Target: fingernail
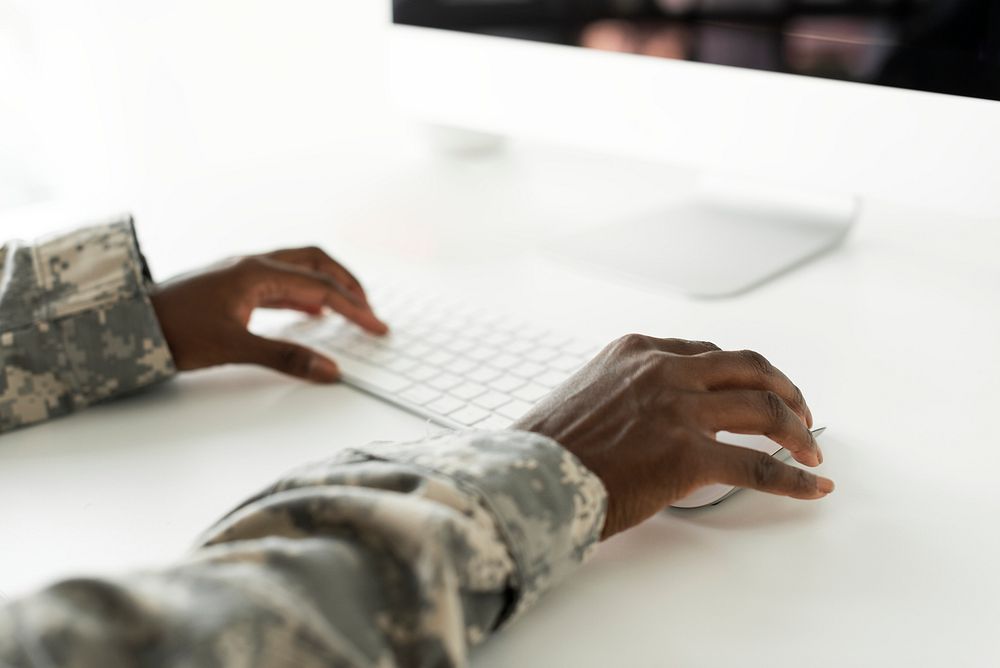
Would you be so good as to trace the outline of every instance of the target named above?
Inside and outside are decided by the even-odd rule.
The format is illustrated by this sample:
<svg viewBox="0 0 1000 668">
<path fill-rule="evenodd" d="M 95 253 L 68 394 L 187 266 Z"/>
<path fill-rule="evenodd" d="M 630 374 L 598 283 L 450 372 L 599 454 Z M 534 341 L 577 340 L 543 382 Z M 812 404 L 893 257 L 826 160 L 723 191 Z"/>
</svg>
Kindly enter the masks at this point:
<svg viewBox="0 0 1000 668">
<path fill-rule="evenodd" d="M 830 494 L 835 488 L 834 482 L 828 478 L 822 477 L 817 477 L 817 490 L 825 494 Z"/>
<path fill-rule="evenodd" d="M 334 382 L 340 379 L 340 375 L 339 368 L 331 361 L 322 357 L 315 356 L 310 361 L 307 374 L 309 379 L 315 382 L 326 383 Z"/>
</svg>

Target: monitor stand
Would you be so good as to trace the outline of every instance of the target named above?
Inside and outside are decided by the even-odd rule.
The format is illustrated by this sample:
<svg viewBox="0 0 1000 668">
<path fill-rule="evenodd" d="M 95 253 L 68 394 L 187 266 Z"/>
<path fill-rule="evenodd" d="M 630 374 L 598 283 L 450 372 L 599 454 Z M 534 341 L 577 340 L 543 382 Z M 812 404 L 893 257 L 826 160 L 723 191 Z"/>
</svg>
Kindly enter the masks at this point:
<svg viewBox="0 0 1000 668">
<path fill-rule="evenodd" d="M 821 195 L 740 184 L 735 186 L 704 182 L 696 197 L 675 206 L 579 233 L 553 243 L 553 250 L 561 256 L 648 283 L 704 298 L 733 296 L 746 292 L 811 260 L 836 247 L 844 239 L 860 212 L 860 200 L 856 198 Z"/>
</svg>

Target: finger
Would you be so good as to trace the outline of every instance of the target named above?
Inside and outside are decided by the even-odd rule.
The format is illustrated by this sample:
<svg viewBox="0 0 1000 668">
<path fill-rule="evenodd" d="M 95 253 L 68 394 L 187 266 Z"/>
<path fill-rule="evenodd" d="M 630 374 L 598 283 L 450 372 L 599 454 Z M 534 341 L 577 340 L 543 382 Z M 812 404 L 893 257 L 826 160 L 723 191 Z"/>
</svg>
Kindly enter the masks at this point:
<svg viewBox="0 0 1000 668">
<path fill-rule="evenodd" d="M 331 276 L 347 289 L 350 294 L 358 299 L 364 304 L 368 304 L 367 296 L 360 282 L 351 272 L 320 248 L 313 246 L 300 248 L 286 249 L 271 252 L 268 256 L 283 262 L 289 263 Z"/>
<path fill-rule="evenodd" d="M 745 389 L 767 390 L 776 393 L 803 421 L 810 428 L 813 423 L 812 414 L 800 389 L 782 372 L 773 365 L 761 354 L 747 350 L 735 352 L 722 351 L 706 353 L 691 360 L 699 366 L 698 376 L 703 390 Z"/>
<path fill-rule="evenodd" d="M 288 300 L 276 300 L 272 302 L 262 303 L 259 305 L 264 308 L 275 309 L 282 309 L 295 310 L 315 316 L 323 314 L 323 308 L 322 304 L 305 303 Z"/>
<path fill-rule="evenodd" d="M 821 451 L 813 435 L 780 396 L 770 391 L 748 390 L 731 390 L 694 394 L 690 413 L 697 424 L 710 433 L 721 431 L 745 434 L 763 434 L 791 452 L 797 461 L 810 466 L 819 465 L 823 460 Z"/>
<path fill-rule="evenodd" d="M 746 448 L 728 445 L 706 438 L 702 449 L 703 467 L 708 477 L 708 482 L 721 483 L 801 499 L 819 499 L 834 491 L 834 483 L 830 479 L 812 474 L 804 470 L 784 463 L 764 453 Z"/>
<path fill-rule="evenodd" d="M 339 369 L 333 361 L 319 353 L 299 345 L 284 341 L 272 340 L 247 333 L 233 342 L 234 362 L 254 364 L 270 368 L 285 374 L 319 383 L 329 383 L 337 381 L 340 377 Z"/>
<path fill-rule="evenodd" d="M 379 319 L 368 305 L 359 303 L 345 294 L 343 288 L 330 276 L 307 269 L 265 258 L 251 258 L 243 264 L 256 297 L 256 306 L 282 301 L 327 306 L 373 334 L 385 334 L 388 330 L 388 326 Z"/>
</svg>

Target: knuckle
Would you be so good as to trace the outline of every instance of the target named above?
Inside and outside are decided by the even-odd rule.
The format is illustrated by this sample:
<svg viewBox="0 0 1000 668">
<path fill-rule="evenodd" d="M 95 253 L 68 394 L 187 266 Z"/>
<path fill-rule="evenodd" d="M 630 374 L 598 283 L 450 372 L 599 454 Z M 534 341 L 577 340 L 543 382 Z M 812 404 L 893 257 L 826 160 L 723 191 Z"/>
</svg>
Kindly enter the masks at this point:
<svg viewBox="0 0 1000 668">
<path fill-rule="evenodd" d="M 671 470 L 679 472 L 686 472 L 695 478 L 700 479 L 707 469 L 705 456 L 707 453 L 698 447 L 697 434 L 691 429 L 680 427 L 675 427 L 667 431 L 671 434 L 669 441 L 672 445 L 669 455 Z"/>
<path fill-rule="evenodd" d="M 687 427 L 673 423 L 668 423 L 668 426 L 663 428 L 663 436 L 666 442 L 675 450 L 679 453 L 686 453 L 692 450 L 696 444 L 694 432 Z"/>
<path fill-rule="evenodd" d="M 758 453 L 749 459 L 749 476 L 754 485 L 760 488 L 766 489 L 774 486 L 779 476 L 780 472 L 773 459 L 767 455 L 762 453 Z"/>
<path fill-rule="evenodd" d="M 323 264 L 329 257 L 319 245 L 310 245 L 303 248 L 303 253 L 307 259 L 307 261 L 312 267 L 317 268 Z"/>
<path fill-rule="evenodd" d="M 783 422 L 786 414 L 785 406 L 784 402 L 779 395 L 772 391 L 766 391 L 762 393 L 762 409 L 766 415 L 769 422 L 773 425 L 777 425 Z"/>
<path fill-rule="evenodd" d="M 631 333 L 620 337 L 611 343 L 608 347 L 609 352 L 615 355 L 624 356 L 633 356 L 651 349 L 652 347 L 648 337 L 635 333 Z"/>
<path fill-rule="evenodd" d="M 257 271 L 263 266 L 263 262 L 260 257 L 251 255 L 253 256 L 244 256 L 235 261 L 234 268 L 242 273 L 251 273 Z"/>
<path fill-rule="evenodd" d="M 618 341 L 619 347 L 630 351 L 643 350 L 649 347 L 648 337 L 637 333 L 629 333 L 619 338 Z"/>
<path fill-rule="evenodd" d="M 750 367 L 757 373 L 761 375 L 770 375 L 773 371 L 773 367 L 769 361 L 761 354 L 755 351 L 749 350 L 742 350 L 739 354 Z"/>
<path fill-rule="evenodd" d="M 656 405 L 656 411 L 667 420 L 669 424 L 677 424 L 692 412 L 691 407 L 692 402 L 690 398 L 669 389 L 667 389 L 658 393 Z"/>
<path fill-rule="evenodd" d="M 638 388 L 654 392 L 656 404 L 662 407 L 675 403 L 676 396 L 670 366 L 670 356 L 651 351 L 635 353 L 639 358 L 634 362 L 635 372 L 632 377 Z"/>
<path fill-rule="evenodd" d="M 703 347 L 706 351 L 713 352 L 720 352 L 721 348 L 717 345 L 711 342 L 705 341 L 698 341 L 697 344 Z"/>
<path fill-rule="evenodd" d="M 814 492 L 816 488 L 815 477 L 804 470 L 798 468 L 794 468 L 795 474 L 794 485 L 795 491 L 804 494 L 808 494 Z"/>
<path fill-rule="evenodd" d="M 305 375 L 308 369 L 310 357 L 304 350 L 294 346 L 285 346 L 278 352 L 279 364 L 281 368 L 289 373 L 296 375 Z"/>
<path fill-rule="evenodd" d="M 792 389 L 793 399 L 796 404 L 800 407 L 805 407 L 806 403 L 804 395 L 799 387 L 793 384 Z"/>
<path fill-rule="evenodd" d="M 672 338 L 660 339 L 661 348 L 666 351 L 680 354 L 689 353 L 696 342 L 689 341 L 684 339 Z"/>
</svg>

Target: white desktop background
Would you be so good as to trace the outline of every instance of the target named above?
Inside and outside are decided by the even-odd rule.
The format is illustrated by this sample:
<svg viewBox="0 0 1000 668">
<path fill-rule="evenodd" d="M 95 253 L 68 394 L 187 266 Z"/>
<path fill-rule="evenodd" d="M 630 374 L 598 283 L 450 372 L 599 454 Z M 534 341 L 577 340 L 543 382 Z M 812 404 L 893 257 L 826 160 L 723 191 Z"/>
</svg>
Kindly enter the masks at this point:
<svg viewBox="0 0 1000 668">
<path fill-rule="evenodd" d="M 974 219 L 874 201 L 844 249 L 738 300 L 694 301 L 563 267 L 536 250 L 568 231 L 657 206 L 683 193 L 692 177 L 676 168 L 614 159 L 562 148 L 517 144 L 497 157 L 462 159 L 430 153 L 423 132 L 389 105 L 383 75 L 388 2 L 223 0 L 0 0 L 0 237 L 29 237 L 110 211 L 131 210 L 155 275 L 162 278 L 230 254 L 319 242 L 368 280 L 406 276 L 487 298 L 536 322 L 605 340 L 629 330 L 761 350 L 798 381 L 827 432 L 824 472 L 839 483 L 829 500 L 811 505 L 747 493 L 700 516 L 667 514 L 603 547 L 592 565 L 476 656 L 479 665 L 997 665 L 993 635 L 1000 624 L 1000 541 L 997 530 L 999 450 L 993 424 L 1000 403 L 999 218 Z M 202 526 L 293 464 L 366 439 L 419 437 L 424 424 L 348 389 L 305 387 L 253 369 L 190 375 L 170 388 L 0 438 L 0 596 L 16 596 L 68 572 L 113 572 L 160 563 L 182 553 Z M 54 205 L 13 209 L 31 201 Z"/>
<path fill-rule="evenodd" d="M 384 100 L 382 44 L 388 5 L 382 2 L 331 2 L 327 0 L 170 2 L 110 0 L 82 3 L 67 0 L 0 0 L 0 144 L 0 174 L 19 175 L 23 186 L 17 190 L 5 180 L 0 205 L 44 198 L 92 201 L 97 209 L 122 205 L 141 214 L 144 202 L 161 202 L 189 183 L 242 181 L 239 176 L 283 163 L 291 181 L 313 172 L 320 156 L 373 153 L 372 141 L 403 147 L 407 133 Z M 191 260 L 211 257 L 222 232 L 204 228 L 205 243 L 191 245 Z M 152 244 L 166 232 L 167 221 L 143 220 L 144 235 Z M 288 214 L 310 204 L 285 199 Z M 335 183 L 328 196 L 338 196 Z"/>
</svg>

